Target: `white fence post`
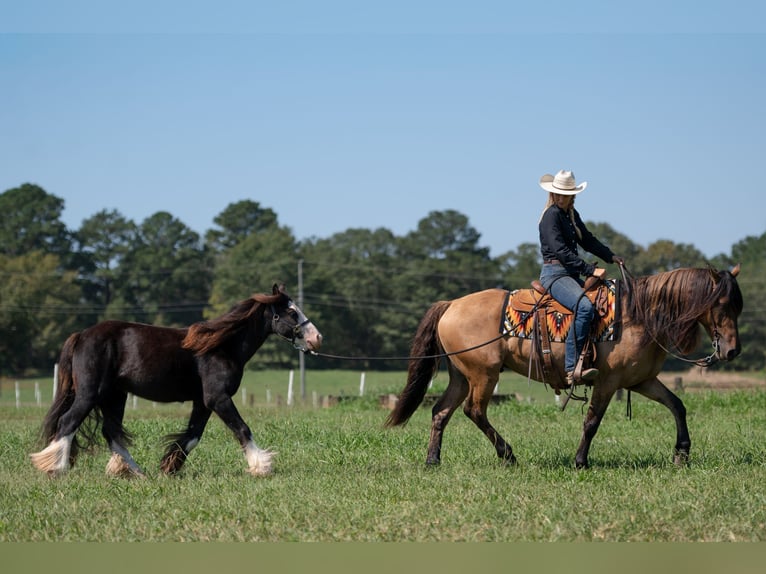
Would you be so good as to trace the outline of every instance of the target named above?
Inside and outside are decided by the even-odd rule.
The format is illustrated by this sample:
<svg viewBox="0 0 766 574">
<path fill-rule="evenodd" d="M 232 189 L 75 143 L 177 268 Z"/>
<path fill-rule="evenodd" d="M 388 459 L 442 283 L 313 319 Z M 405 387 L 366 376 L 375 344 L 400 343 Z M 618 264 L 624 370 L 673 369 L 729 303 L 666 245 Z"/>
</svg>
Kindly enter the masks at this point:
<svg viewBox="0 0 766 574">
<path fill-rule="evenodd" d="M 59 371 L 58 363 L 55 363 L 54 366 L 53 381 L 52 400 L 55 399 L 56 394 L 57 390 L 58 376 L 58 369 Z"/>
<path fill-rule="evenodd" d="M 294 370 L 290 370 L 289 373 L 288 389 L 287 396 L 287 405 L 290 406 L 293 404 L 293 386 L 294 374 Z"/>
<path fill-rule="evenodd" d="M 362 371 L 360 378 L 359 395 L 361 398 L 364 394 L 365 378 L 366 373 Z"/>
</svg>

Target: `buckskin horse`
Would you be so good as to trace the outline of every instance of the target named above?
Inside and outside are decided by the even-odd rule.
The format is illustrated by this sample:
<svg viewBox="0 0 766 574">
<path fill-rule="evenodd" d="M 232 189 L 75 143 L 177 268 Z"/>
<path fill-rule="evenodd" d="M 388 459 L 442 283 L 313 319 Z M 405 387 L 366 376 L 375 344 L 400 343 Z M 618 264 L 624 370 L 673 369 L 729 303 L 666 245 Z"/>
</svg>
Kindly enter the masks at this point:
<svg viewBox="0 0 766 574">
<path fill-rule="evenodd" d="M 241 417 L 232 400 L 240 385 L 244 366 L 270 335 L 275 334 L 290 342 L 301 351 L 314 351 L 321 346 L 322 336 L 281 287 L 275 284 L 270 295 L 256 294 L 234 305 L 229 312 L 213 320 L 196 323 L 187 328 L 170 328 L 120 321 L 105 321 L 69 337 L 62 348 L 59 361 L 59 383 L 54 401 L 43 422 L 43 438 L 49 443 L 45 450 L 29 455 L 35 467 L 53 476 L 65 473 L 75 461 L 79 450 L 95 442 L 98 423 L 112 453 L 106 469 L 108 475 L 128 477 L 145 475 L 126 449 L 132 440 L 122 424 L 128 393 L 159 402 L 192 402 L 192 412 L 185 431 L 168 437 L 169 442 L 161 462 L 161 470 L 168 475 L 180 470 L 190 452 L 198 443 L 211 414 L 215 412 L 235 435 L 243 450 L 250 474 L 256 477 L 271 474 L 273 452 L 256 446 L 250 429 Z"/>
<path fill-rule="evenodd" d="M 740 268 L 738 264 L 733 270 L 719 272 L 711 268 L 683 268 L 630 280 L 620 304 L 622 323 L 620 336 L 615 340 L 596 343 L 595 367 L 599 369 L 599 379 L 593 383 L 592 394 L 583 425 L 583 432 L 575 458 L 575 468 L 587 468 L 589 448 L 609 404 L 617 389 L 629 389 L 667 407 L 676 420 L 675 464 L 682 464 L 688 460 L 691 443 L 686 420 L 686 410 L 681 400 L 656 378 L 671 347 L 684 355 L 693 352 L 701 339 L 700 323 L 713 342 L 714 350 L 708 362 L 733 360 L 741 351 L 737 321 L 743 307 L 742 295 L 736 280 Z M 436 302 L 428 310 L 419 324 L 411 348 L 407 382 L 386 422 L 389 427 L 406 423 L 423 400 L 428 386 L 444 357 L 447 363 L 449 378 L 448 386 L 432 408 L 432 422 L 426 462 L 430 466 L 440 463 L 443 432 L 455 410 L 463 403 L 463 413 L 486 435 L 502 461 L 511 464 L 516 462 L 512 448 L 488 421 L 487 408 L 501 371 L 509 369 L 541 381 L 539 373 L 533 374 L 529 368 L 534 339 L 498 335 L 508 291 L 489 288 L 454 300 Z M 553 362 L 562 371 L 565 343 L 551 343 Z"/>
</svg>

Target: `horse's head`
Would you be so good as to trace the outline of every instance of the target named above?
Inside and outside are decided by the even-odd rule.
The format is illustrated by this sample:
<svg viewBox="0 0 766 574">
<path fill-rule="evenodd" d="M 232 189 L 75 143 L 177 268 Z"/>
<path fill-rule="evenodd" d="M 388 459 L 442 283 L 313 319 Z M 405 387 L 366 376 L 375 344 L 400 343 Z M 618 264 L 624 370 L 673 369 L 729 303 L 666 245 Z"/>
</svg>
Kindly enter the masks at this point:
<svg viewBox="0 0 766 574">
<path fill-rule="evenodd" d="M 711 268 L 711 273 L 715 287 L 712 299 L 712 305 L 705 316 L 701 321 L 712 340 L 715 350 L 715 357 L 719 360 L 731 361 L 741 353 L 741 346 L 738 333 L 737 320 L 743 309 L 743 298 L 736 280 L 741 265 L 737 264 L 731 271 L 725 271 L 717 272 Z"/>
<path fill-rule="evenodd" d="M 273 295 L 278 297 L 277 302 L 273 304 L 272 328 L 274 333 L 291 342 L 295 347 L 304 352 L 318 350 L 321 346 L 323 336 L 286 293 L 283 285 L 273 284 Z"/>
</svg>

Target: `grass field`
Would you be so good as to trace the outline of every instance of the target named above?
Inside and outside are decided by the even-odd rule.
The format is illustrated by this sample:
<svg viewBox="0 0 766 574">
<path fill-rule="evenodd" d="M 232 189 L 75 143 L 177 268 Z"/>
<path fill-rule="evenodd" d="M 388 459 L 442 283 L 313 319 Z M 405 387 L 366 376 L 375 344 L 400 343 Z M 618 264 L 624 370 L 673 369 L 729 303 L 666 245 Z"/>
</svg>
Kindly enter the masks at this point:
<svg viewBox="0 0 766 574">
<path fill-rule="evenodd" d="M 500 391 L 519 393 L 521 398 L 490 407 L 489 418 L 512 445 L 520 463 L 513 468 L 500 465 L 488 440 L 459 412 L 445 432 L 442 466 L 428 469 L 424 465 L 430 420 L 429 409 L 420 409 L 405 428 L 382 429 L 387 411 L 378 404 L 378 394 L 399 391 L 404 382 L 402 373 L 366 373 L 365 396 L 328 408 L 313 408 L 311 399 L 290 408 L 277 401 L 277 394 L 286 397 L 286 373 L 258 373 L 244 381 L 246 390 L 258 399 L 237 401 L 260 446 L 278 450 L 275 475 L 264 479 L 250 477 L 238 445 L 220 421 L 214 417 L 180 476 L 169 478 L 158 474 L 162 435 L 182 429 L 190 405 L 153 405 L 143 402 L 127 410 L 126 425 L 136 436 L 131 452 L 148 473 L 145 480 L 108 479 L 103 472 L 109 456 L 104 447 L 82 455 L 69 475 L 52 480 L 32 468 L 29 459 L 46 406 L 38 407 L 29 381 L 24 381 L 22 405 L 16 409 L 13 385 L 4 384 L 0 398 L 0 541 L 732 541 L 766 541 L 766 390 L 683 392 L 692 439 L 692 464 L 677 469 L 670 461 L 676 429 L 668 410 L 634 396 L 632 421 L 625 417 L 625 403 L 613 402 L 592 446 L 589 471 L 574 471 L 573 462 L 583 420 L 579 402 L 561 413 L 542 385 L 511 378 L 501 381 Z M 308 394 L 358 396 L 360 373 L 310 373 L 307 379 Z M 271 402 L 266 401 L 266 389 L 271 388 Z"/>
</svg>

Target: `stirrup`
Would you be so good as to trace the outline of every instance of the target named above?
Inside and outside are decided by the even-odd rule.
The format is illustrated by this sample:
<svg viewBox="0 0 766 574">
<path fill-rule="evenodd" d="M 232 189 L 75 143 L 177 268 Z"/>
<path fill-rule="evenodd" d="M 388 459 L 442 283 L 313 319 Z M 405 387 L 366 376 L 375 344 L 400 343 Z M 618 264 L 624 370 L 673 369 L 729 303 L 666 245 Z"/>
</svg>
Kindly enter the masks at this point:
<svg viewBox="0 0 766 574">
<path fill-rule="evenodd" d="M 577 369 L 567 372 L 565 381 L 567 387 L 583 384 L 590 385 L 599 378 L 599 370 L 595 368 L 589 368 L 585 369 Z"/>
<path fill-rule="evenodd" d="M 560 406 L 560 409 L 563 413 L 570 400 L 584 402 L 588 402 L 587 387 L 584 391 L 583 395 L 579 395 L 575 394 L 574 371 L 570 371 L 566 373 L 565 380 L 568 386 L 564 390 L 564 399 Z"/>
</svg>

